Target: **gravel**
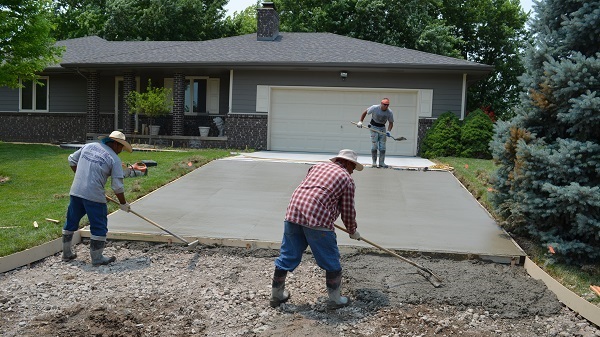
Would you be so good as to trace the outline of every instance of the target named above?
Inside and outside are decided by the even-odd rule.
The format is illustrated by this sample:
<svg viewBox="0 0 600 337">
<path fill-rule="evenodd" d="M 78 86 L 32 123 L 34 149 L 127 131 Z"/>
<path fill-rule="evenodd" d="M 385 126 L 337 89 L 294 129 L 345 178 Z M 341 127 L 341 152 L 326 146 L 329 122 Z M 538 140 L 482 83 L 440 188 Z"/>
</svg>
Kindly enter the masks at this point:
<svg viewBox="0 0 600 337">
<path fill-rule="evenodd" d="M 295 272 L 289 273 L 286 285 L 292 296 L 289 302 L 274 309 L 269 306 L 270 286 L 276 250 L 250 249 L 200 245 L 192 251 L 186 251 L 180 246 L 157 243 L 122 241 L 109 241 L 104 254 L 117 256 L 117 261 L 109 266 L 91 267 L 89 255 L 89 244 L 87 240 L 73 248 L 79 257 L 68 263 L 62 262 L 58 253 L 32 265 L 0 274 L 0 336 L 287 336 L 512 336 L 574 336 L 599 337 L 600 330 L 561 304 L 543 283 L 529 277 L 523 267 L 487 263 L 476 260 L 450 260 L 417 256 L 410 259 L 429 268 L 444 279 L 444 287 L 435 288 L 410 265 L 392 257 L 364 250 L 341 255 L 344 271 L 342 292 L 352 298 L 351 306 L 333 311 L 327 310 L 324 274 L 308 252 Z"/>
</svg>

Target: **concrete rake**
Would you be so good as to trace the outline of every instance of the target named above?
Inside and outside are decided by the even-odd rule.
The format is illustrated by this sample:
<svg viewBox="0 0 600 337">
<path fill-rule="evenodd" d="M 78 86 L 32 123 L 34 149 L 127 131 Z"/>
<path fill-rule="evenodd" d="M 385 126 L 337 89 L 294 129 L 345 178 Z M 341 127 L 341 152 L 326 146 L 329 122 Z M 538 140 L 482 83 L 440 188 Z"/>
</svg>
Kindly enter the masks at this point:
<svg viewBox="0 0 600 337">
<path fill-rule="evenodd" d="M 360 128 L 364 128 L 370 131 L 372 131 L 383 135 L 391 138 L 397 141 L 407 140 L 408 139 L 404 137 L 400 137 L 396 138 L 390 135 L 389 137 L 385 132 L 384 132 L 377 130 L 374 129 L 369 127 L 365 127 L 361 126 Z M 351 123 L 358 126 L 357 123 L 358 122 L 351 121 Z"/>
<path fill-rule="evenodd" d="M 365 242 L 397 258 L 418 268 L 418 273 L 427 279 L 435 288 L 440 288 L 443 284 L 441 278 L 435 274 L 429 269 L 418 264 L 406 258 L 399 255 L 392 251 L 382 247 L 368 240 L 361 236 L 360 240 Z M 338 225 L 334 224 L 335 227 L 347 233 L 349 232 L 345 228 Z"/>
<path fill-rule="evenodd" d="M 155 222 L 139 214 L 132 210 L 130 210 L 130 212 L 146 221 L 162 230 L 176 238 L 181 241 L 181 242 L 186 244 L 186 249 L 192 249 L 198 245 L 199 241 L 200 240 L 196 240 L 192 242 L 190 242 L 186 240 L 180 236 L 172 232 L 161 226 Z M 111 201 L 118 205 L 120 204 L 115 200 L 111 198 L 107 195 L 105 195 L 106 199 Z"/>
</svg>

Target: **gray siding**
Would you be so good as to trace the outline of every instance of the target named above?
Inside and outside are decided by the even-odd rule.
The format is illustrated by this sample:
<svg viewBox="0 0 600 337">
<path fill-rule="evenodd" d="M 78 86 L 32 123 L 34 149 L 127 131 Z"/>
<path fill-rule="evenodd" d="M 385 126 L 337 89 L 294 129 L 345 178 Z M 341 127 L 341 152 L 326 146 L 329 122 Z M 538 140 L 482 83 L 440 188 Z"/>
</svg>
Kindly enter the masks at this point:
<svg viewBox="0 0 600 337">
<path fill-rule="evenodd" d="M 64 113 L 62 112 L 73 113 L 85 113 L 87 96 L 86 91 L 86 80 L 81 75 L 75 74 L 57 74 L 49 76 L 49 112 Z"/>
<path fill-rule="evenodd" d="M 13 112 L 18 110 L 19 106 L 19 89 L 13 89 L 6 87 L 0 87 L 0 112 Z"/>
<path fill-rule="evenodd" d="M 256 85 L 296 86 L 343 87 L 385 88 L 404 89 L 433 89 L 434 93 L 433 102 L 433 117 L 436 117 L 447 111 L 454 111 L 459 117 L 461 112 L 462 74 L 448 75 L 426 74 L 374 73 L 349 72 L 348 78 L 343 82 L 339 75 L 339 71 L 310 72 L 306 71 L 261 71 L 240 70 L 234 71 L 232 112 L 249 114 L 256 113 Z M 365 107 L 375 103 L 365 102 Z"/>
</svg>

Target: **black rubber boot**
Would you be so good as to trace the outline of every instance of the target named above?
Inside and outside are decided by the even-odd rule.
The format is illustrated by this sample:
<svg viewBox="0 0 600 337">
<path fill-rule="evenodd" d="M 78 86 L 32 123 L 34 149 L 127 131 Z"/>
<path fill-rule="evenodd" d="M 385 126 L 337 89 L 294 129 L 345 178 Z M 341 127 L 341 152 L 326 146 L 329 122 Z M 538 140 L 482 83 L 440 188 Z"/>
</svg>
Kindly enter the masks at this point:
<svg viewBox="0 0 600 337">
<path fill-rule="evenodd" d="M 351 300 L 347 297 L 341 296 L 341 290 L 342 270 L 334 272 L 326 271 L 326 283 L 329 299 L 327 306 L 330 310 L 341 308 L 349 305 Z"/>
<path fill-rule="evenodd" d="M 90 240 L 90 253 L 92 260 L 92 266 L 106 265 L 115 261 L 116 261 L 116 257 L 113 256 L 109 258 L 102 255 L 103 251 L 105 247 L 105 241 L 97 240 Z"/>
<path fill-rule="evenodd" d="M 277 308 L 281 303 L 285 303 L 290 297 L 289 292 L 285 288 L 285 280 L 287 275 L 287 271 L 281 269 L 275 268 L 272 285 L 272 296 L 270 300 L 270 307 Z"/>
<path fill-rule="evenodd" d="M 380 151 L 379 160 L 379 167 L 382 168 L 388 168 L 388 165 L 385 164 L 385 155 L 386 151 Z"/>
<path fill-rule="evenodd" d="M 68 233 L 70 234 L 63 234 L 62 239 L 63 245 L 63 249 L 62 260 L 65 262 L 71 261 L 77 257 L 77 254 L 73 253 L 72 250 L 71 244 L 72 244 L 73 233 Z"/>
<path fill-rule="evenodd" d="M 377 150 L 373 150 L 371 151 L 372 157 L 372 166 L 373 168 L 377 168 Z"/>
</svg>

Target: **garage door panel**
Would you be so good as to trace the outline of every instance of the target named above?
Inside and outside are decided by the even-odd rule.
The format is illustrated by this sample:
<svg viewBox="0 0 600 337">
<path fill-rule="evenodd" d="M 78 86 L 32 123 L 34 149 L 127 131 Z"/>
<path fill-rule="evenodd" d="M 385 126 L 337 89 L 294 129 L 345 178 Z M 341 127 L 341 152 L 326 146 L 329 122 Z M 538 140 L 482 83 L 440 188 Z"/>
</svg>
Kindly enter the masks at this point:
<svg viewBox="0 0 600 337">
<path fill-rule="evenodd" d="M 270 150 L 289 151 L 336 152 L 343 148 L 351 148 L 362 154 L 370 154 L 371 144 L 368 130 L 356 128 L 349 121 L 357 121 L 362 112 L 371 105 L 377 104 L 382 97 L 389 97 L 392 103 L 390 107 L 394 112 L 394 125 L 393 136 L 405 136 L 409 141 L 398 142 L 388 138 L 387 151 L 388 155 L 414 155 L 415 148 L 414 141 L 417 119 L 417 91 L 363 91 L 343 89 L 301 88 L 274 88 L 271 93 L 271 100 L 269 120 Z"/>
</svg>

